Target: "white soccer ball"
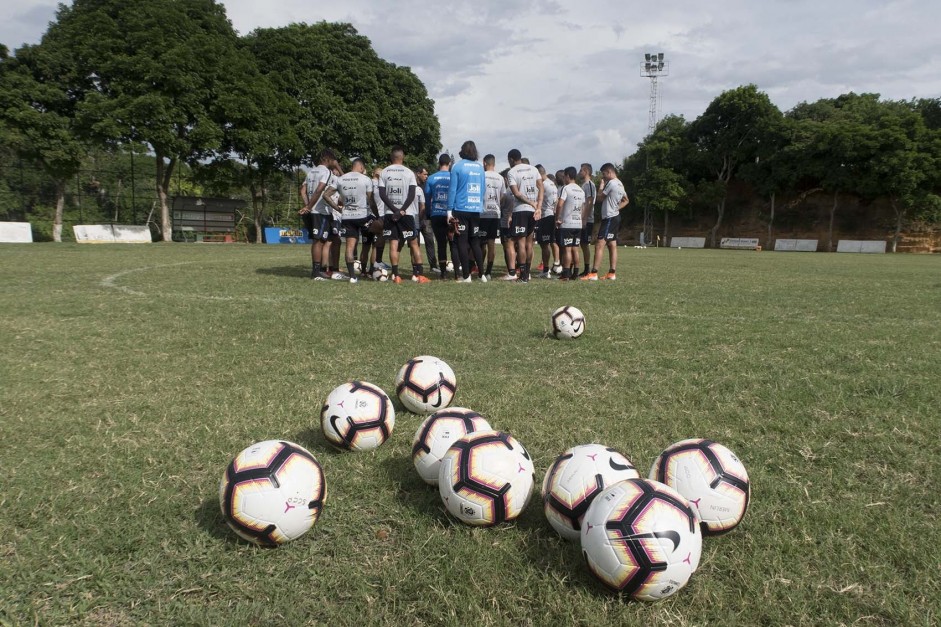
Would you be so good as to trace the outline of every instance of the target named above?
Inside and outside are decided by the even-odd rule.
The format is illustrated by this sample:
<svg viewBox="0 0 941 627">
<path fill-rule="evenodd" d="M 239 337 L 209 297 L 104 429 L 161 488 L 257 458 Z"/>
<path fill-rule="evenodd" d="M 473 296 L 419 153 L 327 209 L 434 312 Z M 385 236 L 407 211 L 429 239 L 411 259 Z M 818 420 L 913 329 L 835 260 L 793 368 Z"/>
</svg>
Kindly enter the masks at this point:
<svg viewBox="0 0 941 627">
<path fill-rule="evenodd" d="M 689 500 L 698 513 L 705 534 L 714 535 L 730 531 L 740 523 L 746 513 L 750 498 L 750 483 L 746 469 L 737 456 L 725 446 L 709 440 L 699 439 L 689 439 L 672 444 L 655 460 L 648 477 L 669 485 Z"/>
<path fill-rule="evenodd" d="M 396 378 L 396 394 L 405 407 L 410 411 L 417 414 L 428 414 L 449 406 L 456 391 L 456 379 L 453 371 L 448 364 L 436 357 L 424 355 L 409 360 L 398 372 Z"/>
<path fill-rule="evenodd" d="M 356 274 L 360 274 L 362 270 L 362 262 L 358 259 L 357 259 L 353 261 L 353 269 Z"/>
<path fill-rule="evenodd" d="M 223 475 L 219 488 L 220 507 L 227 524 L 242 538 L 259 545 L 273 547 L 295 539 L 307 532 L 316 522 L 322 510 L 326 496 L 326 484 L 322 467 L 311 453 L 299 445 L 287 441 L 271 440 L 254 444 L 242 451 L 231 461 Z"/>
<path fill-rule="evenodd" d="M 582 519 L 594 498 L 607 487 L 623 480 L 640 477 L 630 460 L 614 449 L 597 444 L 588 444 L 570 448 L 556 459 L 546 474 L 542 486 L 542 496 L 545 514 L 550 524 L 563 538 L 573 541 L 579 540 Z"/>
<path fill-rule="evenodd" d="M 563 306 L 553 312 L 551 320 L 553 333 L 554 337 L 558 339 L 574 339 L 579 337 L 584 333 L 585 327 L 585 318 L 583 313 L 577 308 L 573 306 Z"/>
<path fill-rule="evenodd" d="M 448 261 L 446 265 L 446 271 L 449 272 L 453 272 L 454 270 L 454 265 L 452 261 Z"/>
<path fill-rule="evenodd" d="M 413 440 L 412 459 L 418 473 L 425 482 L 432 485 L 437 485 L 440 460 L 453 443 L 468 433 L 492 429 L 487 420 L 478 413 L 464 408 L 447 408 L 436 412 L 427 418 L 419 427 Z"/>
<path fill-rule="evenodd" d="M 551 271 L 553 274 L 557 275 L 561 275 L 563 270 L 562 265 L 557 263 L 552 266 Z"/>
<path fill-rule="evenodd" d="M 590 571 L 606 586 L 642 601 L 654 601 L 668 597 L 684 587 L 698 567 L 702 548 L 702 538 L 697 515 L 687 500 L 669 486 L 644 479 L 629 479 L 610 486 L 595 498 L 584 517 L 580 536 L 582 550 Z"/>
<path fill-rule="evenodd" d="M 395 423 L 395 412 L 391 400 L 385 392 L 375 385 L 359 381 L 352 381 L 336 387 L 326 399 L 321 412 L 321 425 L 325 438 L 337 448 L 355 451 L 363 451 L 375 449 L 385 442 L 392 433 Z"/>
<path fill-rule="evenodd" d="M 388 281 L 390 273 L 386 268 L 377 265 L 375 265 L 371 274 L 373 280 L 378 281 Z"/>
<path fill-rule="evenodd" d="M 439 493 L 448 512 L 460 521 L 473 526 L 491 526 L 516 519 L 523 511 L 531 496 L 535 480 L 533 462 L 523 446 L 512 436 L 503 432 L 489 430 L 469 433 L 453 444 L 445 454 L 440 463 L 438 479 Z"/>
</svg>

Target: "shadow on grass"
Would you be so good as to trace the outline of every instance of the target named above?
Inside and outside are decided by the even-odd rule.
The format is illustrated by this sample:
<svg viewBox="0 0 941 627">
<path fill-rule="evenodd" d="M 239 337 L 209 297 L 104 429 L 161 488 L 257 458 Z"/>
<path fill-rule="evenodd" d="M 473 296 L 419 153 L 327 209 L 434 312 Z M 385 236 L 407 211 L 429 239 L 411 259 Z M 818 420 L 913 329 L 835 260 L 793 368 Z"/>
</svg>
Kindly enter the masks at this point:
<svg viewBox="0 0 941 627">
<path fill-rule="evenodd" d="M 217 497 L 208 497 L 202 501 L 200 505 L 197 509 L 194 517 L 198 526 L 211 536 L 228 544 L 239 544 L 250 545 L 252 544 L 241 538 L 230 529 L 225 520 L 220 510 L 219 501 Z"/>
<path fill-rule="evenodd" d="M 390 457 L 381 462 L 382 471 L 393 485 L 395 498 L 409 510 L 426 520 L 438 522 L 448 527 L 453 523 L 445 511 L 438 492 L 437 486 L 426 484 L 416 472 L 410 455 Z"/>
<path fill-rule="evenodd" d="M 256 273 L 264 275 L 294 278 L 310 279 L 310 269 L 308 266 L 298 265 L 296 266 L 286 266 L 271 268 L 260 268 L 256 270 Z"/>
<path fill-rule="evenodd" d="M 337 456 L 346 454 L 346 452 L 336 448 L 328 442 L 320 429 L 312 427 L 310 427 L 298 433 L 294 438 L 293 441 L 302 446 L 316 456 Z"/>
</svg>

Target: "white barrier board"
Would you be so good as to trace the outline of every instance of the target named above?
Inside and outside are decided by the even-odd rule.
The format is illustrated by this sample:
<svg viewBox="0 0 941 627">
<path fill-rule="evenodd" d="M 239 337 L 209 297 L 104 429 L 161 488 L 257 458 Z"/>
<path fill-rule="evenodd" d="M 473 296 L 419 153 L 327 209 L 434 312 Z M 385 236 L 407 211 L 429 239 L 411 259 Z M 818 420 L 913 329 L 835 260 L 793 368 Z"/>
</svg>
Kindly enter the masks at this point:
<svg viewBox="0 0 941 627">
<path fill-rule="evenodd" d="M 73 230 L 77 243 L 151 243 L 151 238 L 149 228 L 145 226 L 127 225 L 74 225 Z"/>
<path fill-rule="evenodd" d="M 114 241 L 120 243 L 152 243 L 152 238 L 149 226 L 134 225 L 112 225 L 114 236 Z"/>
<path fill-rule="evenodd" d="M 727 249 L 752 250 L 757 249 L 759 242 L 759 238 L 722 238 L 720 241 L 720 248 Z"/>
<path fill-rule="evenodd" d="M 704 248 L 705 244 L 706 238 L 702 237 L 672 237 L 670 245 L 671 248 L 679 248 L 683 247 L 690 248 Z"/>
<path fill-rule="evenodd" d="M 33 240 L 31 228 L 31 224 L 27 222 L 0 222 L 0 243 L 32 243 Z"/>
<path fill-rule="evenodd" d="M 847 240 L 839 240 L 837 250 L 840 253 L 857 253 L 880 254 L 886 253 L 887 241 L 869 241 Z"/>
<path fill-rule="evenodd" d="M 774 251 L 801 252 L 816 252 L 818 247 L 818 240 L 804 239 L 776 239 Z"/>
</svg>

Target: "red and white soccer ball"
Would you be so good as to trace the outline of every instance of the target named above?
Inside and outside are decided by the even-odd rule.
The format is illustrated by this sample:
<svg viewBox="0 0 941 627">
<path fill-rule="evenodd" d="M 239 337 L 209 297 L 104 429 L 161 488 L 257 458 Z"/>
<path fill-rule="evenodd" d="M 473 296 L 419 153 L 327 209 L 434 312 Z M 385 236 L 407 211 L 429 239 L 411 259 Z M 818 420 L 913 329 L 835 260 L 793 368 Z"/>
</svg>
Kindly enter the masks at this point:
<svg viewBox="0 0 941 627">
<path fill-rule="evenodd" d="M 744 517 L 750 500 L 750 483 L 746 469 L 737 456 L 725 446 L 706 439 L 688 439 L 676 443 L 667 448 L 654 462 L 649 474 L 650 478 L 671 486 L 689 500 L 698 513 L 703 525 L 703 532 L 710 536 L 730 531 L 738 525 Z"/>
<path fill-rule="evenodd" d="M 260 545 L 272 547 L 299 538 L 315 524 L 322 510 L 326 497 L 326 483 L 322 467 L 310 452 L 298 445 L 287 441 L 272 440 L 256 443 L 242 451 L 231 461 L 223 475 L 219 489 L 220 508 L 227 523 L 241 538 Z"/>
<path fill-rule="evenodd" d="M 533 462 L 523 446 L 512 436 L 503 432 L 491 430 L 469 433 L 453 444 L 444 455 L 439 466 L 438 486 L 440 495 L 448 512 L 460 521 L 472 526 L 491 526 L 516 519 L 525 508 L 531 496 L 535 481 Z"/>
<path fill-rule="evenodd" d="M 638 472 L 628 458 L 613 449 L 596 443 L 569 448 L 553 462 L 545 476 L 542 486 L 542 496 L 545 514 L 550 524 L 562 537 L 572 541 L 579 539 L 582 520 L 593 499 L 607 487 L 623 480 L 640 477 Z"/>
<path fill-rule="evenodd" d="M 447 408 L 436 412 L 423 421 L 416 432 L 412 448 L 412 459 L 418 473 L 425 482 L 431 485 L 437 485 L 440 461 L 452 444 L 468 433 L 479 431 L 490 430 L 491 427 L 485 418 L 478 413 L 464 408 Z"/>
<path fill-rule="evenodd" d="M 378 387 L 370 383 L 359 381 L 352 381 L 336 387 L 326 399 L 321 412 L 321 425 L 325 438 L 336 447 L 354 451 L 365 451 L 377 448 L 389 438 L 395 425 L 395 413 L 394 408 L 387 394 Z"/>
<path fill-rule="evenodd" d="M 408 410 L 417 414 L 428 414 L 449 406 L 456 391 L 456 377 L 450 366 L 442 360 L 436 357 L 424 355 L 409 360 L 399 371 L 396 378 L 396 393 L 399 399 Z"/>
<path fill-rule="evenodd" d="M 698 518 L 687 500 L 673 489 L 663 484 L 643 479 L 631 479 L 611 485 L 594 499 L 584 518 L 581 531 L 581 547 L 590 571 L 608 587 L 642 601 L 654 601 L 671 596 L 685 586 L 698 567 L 701 555 L 702 541 Z"/>
<path fill-rule="evenodd" d="M 551 319 L 553 336 L 557 339 L 574 339 L 579 337 L 585 332 L 585 318 L 583 313 L 577 308 L 573 306 L 563 306 L 554 311 Z"/>
</svg>

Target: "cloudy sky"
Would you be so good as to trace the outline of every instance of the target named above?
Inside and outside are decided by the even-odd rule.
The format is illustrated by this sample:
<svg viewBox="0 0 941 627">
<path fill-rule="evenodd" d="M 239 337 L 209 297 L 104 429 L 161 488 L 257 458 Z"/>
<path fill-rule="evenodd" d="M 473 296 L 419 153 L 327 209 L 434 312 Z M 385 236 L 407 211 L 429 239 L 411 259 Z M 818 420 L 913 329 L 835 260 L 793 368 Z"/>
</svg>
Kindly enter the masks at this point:
<svg viewBox="0 0 941 627">
<path fill-rule="evenodd" d="M 553 169 L 582 162 L 618 161 L 633 152 L 647 131 L 650 81 L 638 75 L 644 52 L 665 52 L 671 75 L 661 80 L 662 114 L 675 113 L 694 120 L 722 90 L 755 82 L 784 111 L 798 103 L 848 92 L 876 92 L 893 99 L 941 96 L 941 52 L 937 24 L 941 23 L 941 3 L 930 0 L 877 1 L 873 0 L 739 0 L 650 2 L 645 3 L 604 0 L 569 2 L 521 0 L 462 2 L 395 1 L 338 0 L 330 3 L 307 0 L 229 0 L 223 2 L 236 29 L 243 34 L 259 27 L 278 27 L 292 22 L 347 21 L 371 39 L 380 56 L 398 64 L 410 66 L 427 86 L 441 123 L 443 147 L 456 152 L 463 140 L 473 138 L 483 152 L 494 152 L 502 162 L 512 147 Z M 15 7 L 4 8 L 5 19 L 0 24 L 0 41 L 10 48 L 38 41 L 55 12 L 55 4 L 44 0 L 20 0 Z"/>
</svg>

